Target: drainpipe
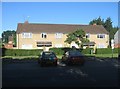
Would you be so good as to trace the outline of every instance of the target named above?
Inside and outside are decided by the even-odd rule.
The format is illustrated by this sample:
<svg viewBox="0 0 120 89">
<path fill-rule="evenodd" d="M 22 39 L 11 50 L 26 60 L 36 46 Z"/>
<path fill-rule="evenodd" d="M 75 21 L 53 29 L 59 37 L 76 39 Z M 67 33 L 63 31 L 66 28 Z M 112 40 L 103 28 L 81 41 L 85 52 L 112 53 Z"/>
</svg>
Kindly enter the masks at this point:
<svg viewBox="0 0 120 89">
<path fill-rule="evenodd" d="M 17 47 L 19 50 L 19 32 L 17 35 Z"/>
</svg>

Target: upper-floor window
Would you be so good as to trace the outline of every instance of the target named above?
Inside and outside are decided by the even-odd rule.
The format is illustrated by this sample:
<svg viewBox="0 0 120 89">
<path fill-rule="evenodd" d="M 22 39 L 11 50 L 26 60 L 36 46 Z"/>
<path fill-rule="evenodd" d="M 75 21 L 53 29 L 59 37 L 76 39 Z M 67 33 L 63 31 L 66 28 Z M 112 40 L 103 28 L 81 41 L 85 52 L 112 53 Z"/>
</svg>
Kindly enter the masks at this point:
<svg viewBox="0 0 120 89">
<path fill-rule="evenodd" d="M 41 33 L 41 37 L 43 38 L 47 38 L 47 33 Z"/>
<path fill-rule="evenodd" d="M 105 38 L 105 34 L 99 34 L 98 33 L 97 38 Z"/>
<path fill-rule="evenodd" d="M 55 38 L 62 38 L 63 34 L 64 33 L 55 33 Z"/>
<path fill-rule="evenodd" d="M 32 33 L 23 32 L 22 34 L 22 38 L 32 38 Z"/>
<path fill-rule="evenodd" d="M 90 34 L 88 32 L 86 35 L 86 38 L 90 38 Z"/>
</svg>

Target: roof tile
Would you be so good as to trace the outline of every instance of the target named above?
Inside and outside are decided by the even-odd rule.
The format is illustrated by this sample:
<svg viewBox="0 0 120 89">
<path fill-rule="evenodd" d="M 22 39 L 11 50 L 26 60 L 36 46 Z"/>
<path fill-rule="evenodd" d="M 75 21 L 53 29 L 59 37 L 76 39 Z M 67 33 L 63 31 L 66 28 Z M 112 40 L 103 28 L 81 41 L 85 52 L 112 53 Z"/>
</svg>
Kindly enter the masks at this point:
<svg viewBox="0 0 120 89">
<path fill-rule="evenodd" d="M 18 23 L 17 32 L 18 33 L 26 32 L 39 33 L 43 32 L 50 33 L 62 32 L 63 33 L 69 33 L 74 31 L 78 29 L 83 29 L 86 33 L 97 34 L 99 33 L 104 34 L 108 34 L 108 33 L 105 28 L 101 25 L 80 25 L 66 24 L 42 24 L 30 23 L 24 24 L 26 23 Z"/>
</svg>

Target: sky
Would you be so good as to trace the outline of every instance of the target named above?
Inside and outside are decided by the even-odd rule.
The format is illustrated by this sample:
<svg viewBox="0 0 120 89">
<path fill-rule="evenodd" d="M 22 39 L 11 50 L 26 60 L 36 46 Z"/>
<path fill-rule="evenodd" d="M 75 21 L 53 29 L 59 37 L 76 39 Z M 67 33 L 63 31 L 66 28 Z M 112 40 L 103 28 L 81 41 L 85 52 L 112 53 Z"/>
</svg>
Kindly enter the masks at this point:
<svg viewBox="0 0 120 89">
<path fill-rule="evenodd" d="M 59 24 L 89 24 L 90 21 L 99 17 L 99 15 L 102 19 L 107 20 L 105 19 L 109 17 L 111 18 L 113 22 L 113 26 L 118 26 L 118 2 L 4 2 L 0 3 L 0 8 L 2 5 L 2 16 L 0 14 L 0 18 L 2 17 L 2 26 L 0 26 L 0 35 L 3 31 L 10 30 L 16 30 L 17 28 L 17 24 L 20 23 L 24 23 L 27 19 L 29 22 L 30 23 L 42 23 Z"/>
</svg>

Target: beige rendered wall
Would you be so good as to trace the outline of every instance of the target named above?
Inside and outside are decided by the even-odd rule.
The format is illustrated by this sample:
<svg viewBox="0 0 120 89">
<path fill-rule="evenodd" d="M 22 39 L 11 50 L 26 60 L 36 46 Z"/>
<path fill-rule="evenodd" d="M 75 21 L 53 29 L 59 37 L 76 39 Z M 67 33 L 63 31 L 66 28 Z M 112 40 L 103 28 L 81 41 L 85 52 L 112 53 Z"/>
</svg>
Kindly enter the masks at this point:
<svg viewBox="0 0 120 89">
<path fill-rule="evenodd" d="M 43 38 L 41 37 L 41 33 L 37 34 L 32 34 L 32 38 L 22 38 L 22 35 L 21 34 L 17 34 L 17 46 L 20 50 L 21 49 L 23 44 L 29 44 L 27 45 L 32 44 L 32 48 L 35 49 L 39 49 L 37 48 L 41 49 L 44 47 L 37 47 L 37 46 L 36 42 L 39 41 L 51 41 L 52 43 L 52 47 L 55 47 L 55 45 L 60 44 L 64 47 L 66 43 L 64 43 L 64 42 L 66 38 L 66 34 L 63 34 L 62 38 L 55 38 L 55 34 L 53 33 L 48 34 L 47 32 L 47 38 Z"/>
<path fill-rule="evenodd" d="M 109 44 L 109 35 L 105 34 L 105 38 L 97 38 L 97 34 L 90 34 L 90 36 L 89 40 L 95 42 L 97 47 L 101 44 L 104 44 L 105 46 L 105 48 L 107 48 Z"/>
<path fill-rule="evenodd" d="M 66 40 L 67 36 L 66 35 L 68 34 L 63 34 L 62 38 L 55 38 L 55 33 L 50 33 L 48 34 L 47 32 L 47 38 L 43 38 L 41 37 L 41 33 L 37 33 L 39 34 L 32 34 L 32 38 L 22 38 L 22 35 L 21 34 L 17 34 L 17 48 L 20 49 L 21 49 L 23 44 L 29 44 L 27 45 L 32 44 L 32 48 L 35 49 L 41 49 L 44 47 L 37 47 L 37 46 L 36 42 L 39 41 L 51 41 L 52 43 L 52 47 L 55 47 L 56 44 L 61 44 L 63 48 L 64 47 L 69 47 L 70 45 L 65 43 L 64 41 Z M 105 38 L 100 39 L 102 38 L 97 38 L 97 34 L 90 34 L 90 38 L 89 39 L 90 41 L 94 41 L 96 44 L 97 47 L 99 44 L 104 44 L 106 48 L 108 47 L 109 43 L 109 37 L 106 33 Z"/>
</svg>

